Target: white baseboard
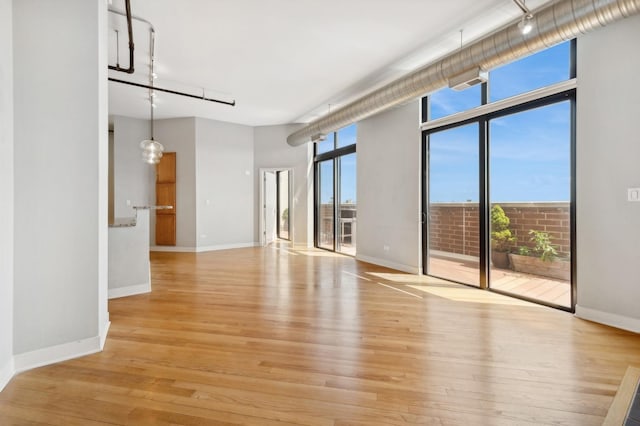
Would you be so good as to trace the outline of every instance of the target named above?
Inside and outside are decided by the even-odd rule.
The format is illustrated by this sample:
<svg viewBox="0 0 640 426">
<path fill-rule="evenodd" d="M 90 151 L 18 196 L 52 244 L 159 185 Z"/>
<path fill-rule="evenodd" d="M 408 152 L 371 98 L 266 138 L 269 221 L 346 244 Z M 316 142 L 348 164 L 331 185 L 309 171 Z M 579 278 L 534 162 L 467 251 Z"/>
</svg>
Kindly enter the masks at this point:
<svg viewBox="0 0 640 426">
<path fill-rule="evenodd" d="M 411 266 L 398 263 L 382 259 L 367 256 L 363 255 L 357 254 L 355 259 L 357 260 L 381 266 L 412 274 L 420 274 L 420 270 L 419 267 Z"/>
<path fill-rule="evenodd" d="M 12 356 L 5 365 L 0 367 L 0 391 L 2 391 L 12 378 L 15 372 L 14 365 L 14 360 Z"/>
<path fill-rule="evenodd" d="M 208 246 L 190 247 L 174 246 L 151 246 L 149 251 L 164 252 L 204 252 L 222 250 L 242 248 L 253 247 L 259 246 L 260 244 L 256 242 L 251 242 L 247 243 L 242 243 L 228 244 Z"/>
<path fill-rule="evenodd" d="M 151 286 L 150 282 L 140 284 L 123 287 L 113 288 L 108 289 L 108 299 L 112 299 L 140 294 L 148 293 L 151 292 Z"/>
<path fill-rule="evenodd" d="M 222 250 L 235 249 L 242 248 L 255 247 L 261 244 L 254 242 L 249 242 L 247 243 L 225 244 L 221 245 L 205 246 L 200 246 L 195 249 L 196 252 L 202 252 Z"/>
<path fill-rule="evenodd" d="M 100 335 L 77 341 L 49 347 L 25 353 L 14 355 L 14 365 L 15 373 L 19 373 L 31 369 L 96 353 L 101 351 L 100 346 Z"/>
<path fill-rule="evenodd" d="M 108 333 L 110 326 L 111 322 L 107 321 L 103 326 L 102 330 L 99 337 L 100 337 L 100 350 L 101 352 L 104 348 L 104 347 Z"/>
<path fill-rule="evenodd" d="M 620 315 L 597 310 L 576 305 L 575 316 L 587 320 L 618 328 L 636 333 L 640 333 L 640 319 Z"/>
<path fill-rule="evenodd" d="M 194 252 L 197 250 L 193 247 L 192 247 L 170 246 L 150 246 L 150 251 L 161 252 Z"/>
</svg>

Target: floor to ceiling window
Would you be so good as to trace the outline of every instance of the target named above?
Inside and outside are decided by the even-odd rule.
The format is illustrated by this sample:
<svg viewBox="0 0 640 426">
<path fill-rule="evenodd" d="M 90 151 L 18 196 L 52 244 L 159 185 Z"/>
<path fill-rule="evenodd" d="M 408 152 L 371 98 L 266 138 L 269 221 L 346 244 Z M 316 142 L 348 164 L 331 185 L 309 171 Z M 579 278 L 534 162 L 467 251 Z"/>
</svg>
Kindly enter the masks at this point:
<svg viewBox="0 0 640 426">
<path fill-rule="evenodd" d="M 324 140 L 315 144 L 315 170 L 315 242 L 317 247 L 355 256 L 357 223 L 356 182 L 356 125 L 354 124 L 328 134 Z"/>
<path fill-rule="evenodd" d="M 423 208 L 426 216 L 423 247 L 425 274 L 484 288 L 567 310 L 574 310 L 575 286 L 572 279 L 574 228 L 575 94 L 575 41 L 564 43 L 491 71 L 488 82 L 459 92 L 444 88 L 423 99 L 423 145 L 425 174 Z"/>
</svg>

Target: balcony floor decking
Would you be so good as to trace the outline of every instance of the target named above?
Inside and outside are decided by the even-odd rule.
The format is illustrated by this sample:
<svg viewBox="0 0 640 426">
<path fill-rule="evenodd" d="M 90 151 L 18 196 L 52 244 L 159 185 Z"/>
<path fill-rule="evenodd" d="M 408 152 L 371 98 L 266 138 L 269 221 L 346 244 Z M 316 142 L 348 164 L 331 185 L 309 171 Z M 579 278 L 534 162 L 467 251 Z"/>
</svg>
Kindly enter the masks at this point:
<svg viewBox="0 0 640 426">
<path fill-rule="evenodd" d="M 503 269 L 492 267 L 490 271 L 490 288 L 541 301 L 545 303 L 567 307 L 571 307 L 571 286 L 569 281 L 560 280 Z M 429 274 L 434 276 L 472 285 L 479 283 L 479 263 L 474 261 L 435 256 L 430 257 Z"/>
</svg>

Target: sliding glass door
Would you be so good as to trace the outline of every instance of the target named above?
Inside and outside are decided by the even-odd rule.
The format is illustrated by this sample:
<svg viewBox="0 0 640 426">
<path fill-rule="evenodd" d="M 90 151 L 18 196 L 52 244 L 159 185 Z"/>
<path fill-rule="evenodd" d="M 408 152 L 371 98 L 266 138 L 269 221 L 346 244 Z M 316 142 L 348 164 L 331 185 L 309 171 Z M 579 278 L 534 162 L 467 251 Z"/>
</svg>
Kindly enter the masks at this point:
<svg viewBox="0 0 640 426">
<path fill-rule="evenodd" d="M 423 263 L 426 274 L 515 296 L 527 300 L 571 311 L 575 305 L 576 286 L 572 278 L 575 228 L 575 178 L 575 101 L 577 83 L 575 79 L 575 42 L 567 42 L 495 69 L 489 73 L 489 81 L 458 93 L 446 88 L 423 98 L 423 222 Z"/>
<path fill-rule="evenodd" d="M 328 134 L 325 139 L 315 145 L 315 207 L 316 247 L 339 252 L 354 256 L 356 252 L 357 207 L 356 194 L 356 126 L 351 125 L 335 132 Z"/>
<path fill-rule="evenodd" d="M 470 124 L 432 133 L 427 136 L 429 163 L 428 196 L 427 274 L 479 287 L 479 232 L 478 228 L 479 202 L 479 177 L 478 166 L 479 162 L 478 123 Z"/>
<path fill-rule="evenodd" d="M 495 290 L 548 304 L 571 308 L 571 267 L 570 257 L 571 249 L 571 102 L 565 101 L 496 118 L 489 121 L 490 143 L 489 147 L 491 218 L 491 240 L 490 287 Z"/>
<path fill-rule="evenodd" d="M 334 189 L 334 160 L 325 160 L 317 164 L 317 177 L 318 201 L 316 210 L 317 224 L 317 247 L 334 250 L 334 237 L 335 233 L 334 210 L 334 202 L 335 198 Z"/>
<path fill-rule="evenodd" d="M 339 170 L 339 178 L 338 187 L 339 193 L 337 198 L 339 201 L 337 212 L 337 227 L 336 250 L 343 253 L 351 255 L 355 255 L 356 227 L 357 223 L 356 218 L 356 153 L 342 156 L 336 159 Z"/>
</svg>

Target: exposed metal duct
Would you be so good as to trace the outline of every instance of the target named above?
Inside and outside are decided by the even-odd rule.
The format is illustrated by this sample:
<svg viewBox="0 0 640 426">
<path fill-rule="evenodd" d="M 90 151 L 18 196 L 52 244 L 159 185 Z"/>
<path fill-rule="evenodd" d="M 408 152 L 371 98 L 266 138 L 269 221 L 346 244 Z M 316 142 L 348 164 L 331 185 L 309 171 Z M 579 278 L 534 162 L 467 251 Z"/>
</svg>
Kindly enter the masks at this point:
<svg viewBox="0 0 640 426">
<path fill-rule="evenodd" d="M 490 70 L 519 58 L 539 51 L 630 16 L 640 13 L 640 0 L 561 0 L 535 12 L 533 19 L 533 30 L 524 36 L 518 27 L 518 22 L 485 37 L 449 55 L 438 61 L 386 85 L 335 111 L 310 123 L 288 136 L 287 141 L 290 146 L 297 146 L 309 142 L 312 135 L 325 134 L 441 88 L 447 86 L 448 79 L 476 67 L 486 71 Z"/>
</svg>

